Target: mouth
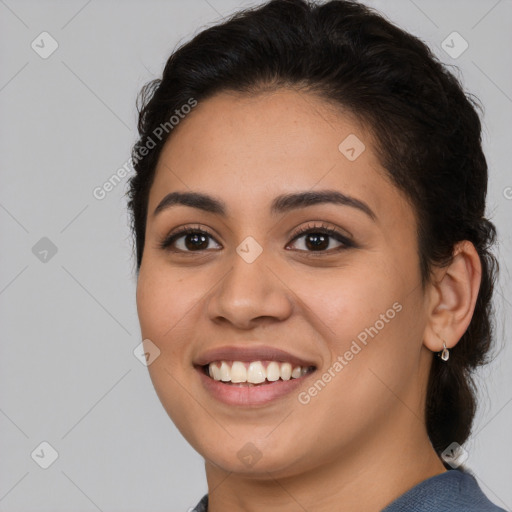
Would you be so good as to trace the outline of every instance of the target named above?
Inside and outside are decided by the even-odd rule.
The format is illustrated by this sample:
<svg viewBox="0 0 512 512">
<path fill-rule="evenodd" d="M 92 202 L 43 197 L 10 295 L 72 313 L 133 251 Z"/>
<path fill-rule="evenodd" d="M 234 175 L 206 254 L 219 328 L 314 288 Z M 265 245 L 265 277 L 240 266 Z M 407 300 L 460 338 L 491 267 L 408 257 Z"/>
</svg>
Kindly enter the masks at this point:
<svg viewBox="0 0 512 512">
<path fill-rule="evenodd" d="M 273 382 L 282 381 L 288 381 L 292 379 L 298 379 L 313 372 L 316 368 L 314 365 L 307 366 L 295 365 L 289 362 L 269 361 L 253 361 L 249 362 L 239 361 L 215 361 L 200 367 L 205 375 L 216 381 L 219 381 L 227 385 L 242 386 L 248 387 L 268 385 Z"/>
<path fill-rule="evenodd" d="M 194 366 L 199 374 L 203 387 L 207 393 L 224 404 L 240 406 L 261 406 L 290 394 L 305 382 L 317 370 L 317 364 L 272 347 L 226 347 L 204 353 L 194 362 Z"/>
</svg>

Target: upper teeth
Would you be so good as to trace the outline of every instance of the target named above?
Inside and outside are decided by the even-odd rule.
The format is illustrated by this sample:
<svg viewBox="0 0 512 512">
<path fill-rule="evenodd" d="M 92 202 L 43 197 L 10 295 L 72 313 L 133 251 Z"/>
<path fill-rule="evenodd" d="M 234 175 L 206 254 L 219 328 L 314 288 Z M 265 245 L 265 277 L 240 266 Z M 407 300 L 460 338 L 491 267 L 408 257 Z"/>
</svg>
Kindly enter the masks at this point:
<svg viewBox="0 0 512 512">
<path fill-rule="evenodd" d="M 214 380 L 226 382 L 240 383 L 247 382 L 255 384 L 261 383 L 265 381 L 276 381 L 280 378 L 283 380 L 290 380 L 290 378 L 298 378 L 309 372 L 307 367 L 296 366 L 292 368 L 291 364 L 287 362 L 281 363 L 274 361 L 254 361 L 249 363 L 245 363 L 240 361 L 233 361 L 231 364 L 225 361 L 213 362 L 208 365 L 208 373 Z"/>
</svg>

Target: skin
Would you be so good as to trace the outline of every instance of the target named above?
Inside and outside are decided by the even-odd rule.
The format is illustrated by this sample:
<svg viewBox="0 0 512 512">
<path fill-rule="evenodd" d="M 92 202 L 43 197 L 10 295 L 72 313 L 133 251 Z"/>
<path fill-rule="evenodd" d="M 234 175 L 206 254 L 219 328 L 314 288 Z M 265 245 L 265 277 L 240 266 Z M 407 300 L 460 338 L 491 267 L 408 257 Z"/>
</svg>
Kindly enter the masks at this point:
<svg viewBox="0 0 512 512">
<path fill-rule="evenodd" d="M 477 297 L 481 270 L 476 250 L 469 241 L 458 244 L 453 264 L 437 271 L 425 290 L 421 287 L 414 208 L 387 178 L 374 152 L 372 137 L 357 121 L 309 93 L 281 89 L 250 96 L 223 92 L 200 103 L 173 132 L 160 157 L 149 198 L 146 239 L 137 288 L 137 306 L 143 339 L 149 338 L 162 352 L 148 368 L 156 391 L 166 411 L 189 443 L 204 457 L 209 491 L 209 511 L 378 511 L 419 482 L 445 471 L 427 436 L 423 415 L 428 374 L 434 352 L 456 344 L 469 324 Z M 204 390 L 192 362 L 204 350 L 232 344 L 272 345 L 316 362 L 317 371 L 299 391 L 306 390 L 348 350 L 358 334 L 374 324 L 396 302 L 403 307 L 308 404 L 301 404 L 295 392 L 264 406 L 242 409 L 217 402 Z M 281 193 L 333 189 L 366 202 L 377 216 L 375 221 L 355 207 L 322 203 L 272 216 L 269 203 Z M 196 191 L 211 195 L 227 203 L 227 218 L 179 204 L 153 217 L 153 211 L 165 195 L 174 191 Z M 342 245 L 333 238 L 322 252 L 311 250 L 307 235 L 292 241 L 297 228 L 324 223 L 354 240 L 355 246 L 337 250 Z M 185 252 L 163 250 L 157 245 L 168 233 L 186 225 L 211 232 L 208 249 L 194 252 L 182 237 L 175 244 Z M 337 147 L 350 134 L 356 134 L 367 148 L 355 161 L 349 161 Z M 235 250 L 250 235 L 264 250 L 250 265 Z M 236 455 L 250 441 L 262 457 L 250 467 Z"/>
</svg>

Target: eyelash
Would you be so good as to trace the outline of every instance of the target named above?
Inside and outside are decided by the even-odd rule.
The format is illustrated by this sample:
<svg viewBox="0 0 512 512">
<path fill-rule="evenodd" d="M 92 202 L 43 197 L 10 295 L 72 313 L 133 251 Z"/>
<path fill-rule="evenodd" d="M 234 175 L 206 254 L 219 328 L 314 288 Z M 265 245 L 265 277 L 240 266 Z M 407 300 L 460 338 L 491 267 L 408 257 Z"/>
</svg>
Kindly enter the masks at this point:
<svg viewBox="0 0 512 512">
<path fill-rule="evenodd" d="M 313 251 L 307 251 L 299 250 L 299 252 L 307 252 L 311 254 L 319 254 L 336 252 L 357 246 L 353 242 L 336 230 L 329 227 L 323 224 L 321 226 L 309 225 L 301 228 L 294 234 L 290 243 L 295 241 L 302 236 L 313 233 L 318 234 L 328 235 L 332 237 L 343 245 L 337 248 L 329 250 Z M 191 253 L 198 253 L 203 252 L 202 250 L 196 251 L 183 251 L 180 249 L 170 249 L 171 245 L 178 239 L 188 234 L 200 234 L 208 236 L 215 240 L 212 234 L 205 230 L 193 227 L 187 227 L 175 233 L 172 233 L 166 236 L 158 245 L 160 249 L 174 252 Z"/>
</svg>

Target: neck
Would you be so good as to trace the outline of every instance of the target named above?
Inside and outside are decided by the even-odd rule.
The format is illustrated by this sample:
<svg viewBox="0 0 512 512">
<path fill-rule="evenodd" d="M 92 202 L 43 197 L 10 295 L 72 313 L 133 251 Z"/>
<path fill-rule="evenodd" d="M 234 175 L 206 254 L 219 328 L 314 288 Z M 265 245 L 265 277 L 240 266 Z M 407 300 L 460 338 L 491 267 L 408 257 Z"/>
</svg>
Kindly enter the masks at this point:
<svg viewBox="0 0 512 512">
<path fill-rule="evenodd" d="M 318 512 L 348 512 L 364 510 L 368 512 L 378 512 L 409 489 L 426 479 L 447 471 L 432 447 L 426 432 L 415 415 L 406 409 L 404 413 L 407 419 L 402 418 L 402 427 L 398 433 L 395 425 L 389 425 L 385 432 L 380 426 L 378 436 L 361 440 L 354 441 L 348 449 L 334 455 L 330 461 L 301 473 L 283 476 L 277 472 L 261 471 L 253 477 L 226 471 L 206 461 L 206 473 L 209 491 L 209 512 L 233 511 L 256 512 L 288 512 L 300 510 L 314 510 Z"/>
</svg>

